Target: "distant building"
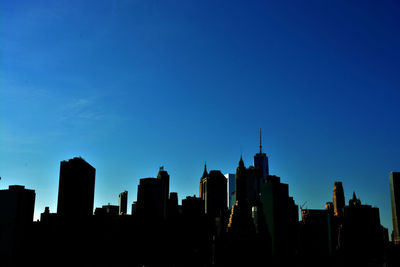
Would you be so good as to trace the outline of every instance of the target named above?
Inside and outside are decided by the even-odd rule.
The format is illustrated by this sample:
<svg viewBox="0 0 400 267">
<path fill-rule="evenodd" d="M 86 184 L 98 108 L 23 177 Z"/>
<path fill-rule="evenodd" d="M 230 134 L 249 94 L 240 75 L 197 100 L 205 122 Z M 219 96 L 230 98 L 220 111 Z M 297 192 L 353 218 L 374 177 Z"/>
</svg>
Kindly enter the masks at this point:
<svg viewBox="0 0 400 267">
<path fill-rule="evenodd" d="M 390 185 L 391 201 L 392 210 L 393 230 L 393 242 L 400 245 L 400 172 L 391 172 L 389 178 Z"/>
<path fill-rule="evenodd" d="M 169 196 L 169 189 L 170 177 L 167 171 L 165 171 L 163 166 L 161 167 L 160 168 L 157 177 L 157 179 L 161 180 L 163 188 L 162 199 L 163 199 L 162 202 L 163 208 L 162 206 L 163 212 L 163 217 L 166 218 L 167 216 L 167 208 Z"/>
<path fill-rule="evenodd" d="M 128 195 L 128 191 L 125 191 L 119 194 L 119 214 L 122 215 L 126 215 L 127 213 L 127 207 Z"/>
<path fill-rule="evenodd" d="M 197 218 L 203 216 L 205 212 L 204 209 L 205 207 L 204 202 L 205 201 L 200 198 L 195 197 L 197 196 L 187 196 L 186 198 L 182 200 L 182 207 L 183 215 L 187 217 L 193 218 Z"/>
<path fill-rule="evenodd" d="M 179 212 L 178 209 L 178 193 L 176 192 L 172 192 L 169 194 L 169 198 L 167 202 L 167 216 L 168 218 L 172 218 L 177 216 Z"/>
<path fill-rule="evenodd" d="M 33 223 L 35 199 L 35 191 L 27 189 L 23 186 L 17 185 L 12 185 L 6 190 L 0 190 L 0 261 L 4 263 L 12 256 L 24 257 L 21 254 L 21 250 L 29 228 Z"/>
<path fill-rule="evenodd" d="M 232 208 L 229 220 L 228 226 L 228 230 L 231 234 L 238 235 L 247 235 L 251 235 L 256 233 L 254 222 L 252 215 L 252 209 L 249 202 L 248 197 L 248 173 L 241 156 L 236 172 L 235 177 L 235 181 L 236 203 Z"/>
<path fill-rule="evenodd" d="M 231 209 L 234 204 L 235 201 L 232 201 L 232 194 L 234 193 L 235 189 L 235 174 L 231 174 L 227 173 L 229 174 L 225 174 L 225 176 L 227 179 L 227 197 L 228 209 Z"/>
<path fill-rule="evenodd" d="M 254 157 L 254 166 L 255 168 L 259 168 L 261 170 L 262 174 L 260 182 L 261 184 L 264 183 L 269 175 L 269 171 L 268 158 L 266 154 L 262 152 L 261 132 L 261 128 L 260 130 L 260 151 Z"/>
<path fill-rule="evenodd" d="M 343 214 L 343 209 L 345 205 L 344 191 L 343 189 L 342 182 L 334 182 L 333 197 L 334 215 L 337 216 L 341 217 Z"/>
<path fill-rule="evenodd" d="M 320 266 L 324 266 L 324 260 L 326 260 L 333 254 L 331 228 L 330 221 L 331 223 L 329 210 L 306 209 L 302 209 L 301 212 L 302 217 L 302 221 L 299 233 L 300 242 L 299 246 L 300 252 L 306 262 L 319 261 Z"/>
<path fill-rule="evenodd" d="M 206 174 L 206 177 L 202 177 L 200 184 L 201 193 L 200 197 L 204 200 L 205 208 L 205 213 L 211 217 L 219 217 L 224 216 L 227 209 L 227 180 L 225 176 L 221 172 L 217 170 L 212 170 L 207 175 L 206 166 L 203 175 Z"/>
<path fill-rule="evenodd" d="M 58 197 L 57 214 L 67 217 L 80 217 L 89 216 L 93 214 L 95 183 L 95 169 L 83 159 L 79 157 L 74 158 L 60 163 L 60 173 Z"/>
<path fill-rule="evenodd" d="M 165 194 L 164 188 L 164 184 L 161 179 L 153 178 L 141 178 L 138 186 L 137 201 L 137 215 L 141 217 L 148 218 L 160 219 L 164 218 L 165 212 L 164 214 L 165 201 L 164 192 Z"/>
<path fill-rule="evenodd" d="M 295 244 L 294 244 L 293 240 L 295 240 L 296 231 L 298 220 L 298 207 L 295 203 L 292 197 L 289 197 L 289 193 L 288 184 L 281 183 L 279 176 L 269 175 L 265 183 L 261 184 L 260 195 L 260 201 L 262 205 L 266 223 L 271 237 L 272 247 L 272 252 L 273 256 L 283 256 L 293 249 Z"/>
<path fill-rule="evenodd" d="M 104 205 L 100 208 L 96 208 L 95 211 L 95 215 L 112 215 L 116 216 L 120 214 L 120 206 L 116 205 L 112 205 L 108 204 L 109 205 Z"/>
</svg>

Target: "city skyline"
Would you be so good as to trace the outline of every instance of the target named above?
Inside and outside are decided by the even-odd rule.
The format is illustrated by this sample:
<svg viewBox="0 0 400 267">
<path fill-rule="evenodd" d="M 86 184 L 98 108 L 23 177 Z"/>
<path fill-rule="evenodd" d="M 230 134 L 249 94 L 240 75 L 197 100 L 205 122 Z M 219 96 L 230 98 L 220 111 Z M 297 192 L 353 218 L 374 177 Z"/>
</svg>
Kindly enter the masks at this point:
<svg viewBox="0 0 400 267">
<path fill-rule="evenodd" d="M 271 174 L 281 177 L 281 181 L 289 185 L 289 192 L 299 206 L 307 201 L 308 208 L 322 209 L 327 201 L 331 201 L 333 182 L 342 181 L 346 206 L 354 190 L 363 203 L 378 207 L 383 225 L 392 231 L 389 173 L 400 170 L 398 102 L 400 98 L 398 70 L 400 66 L 399 4 L 394 2 L 378 3 L 362 3 L 343 1 L 332 3 L 307 2 L 303 3 L 242 3 L 237 1 L 193 3 L 99 1 L 43 3 L 4 1 L 0 4 L 2 14 L 0 18 L 0 73 L 0 189 L 17 184 L 36 191 L 35 220 L 48 205 L 51 212 L 56 212 L 60 162 L 80 155 L 96 169 L 95 208 L 109 203 L 118 204 L 118 193 L 128 190 L 128 213 L 136 194 L 140 178 L 155 176 L 161 165 L 171 174 L 170 191 L 178 193 L 179 201 L 188 196 L 198 195 L 198 184 L 206 160 L 208 170 L 220 170 L 224 174 L 234 172 L 241 154 L 246 166 L 253 165 L 253 155 L 259 151 L 259 127 L 263 132 L 263 152 L 267 154 Z"/>
</svg>

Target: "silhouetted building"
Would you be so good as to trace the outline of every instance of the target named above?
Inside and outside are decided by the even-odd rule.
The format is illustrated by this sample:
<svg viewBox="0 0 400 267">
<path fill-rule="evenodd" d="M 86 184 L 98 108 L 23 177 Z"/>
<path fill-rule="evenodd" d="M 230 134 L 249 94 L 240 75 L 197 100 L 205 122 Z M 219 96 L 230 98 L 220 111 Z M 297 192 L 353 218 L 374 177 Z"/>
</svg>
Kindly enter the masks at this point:
<svg viewBox="0 0 400 267">
<path fill-rule="evenodd" d="M 205 192 L 206 194 L 205 187 L 205 183 L 206 179 L 208 176 L 207 167 L 205 162 L 204 169 L 203 173 L 200 179 L 199 192 L 199 196 L 204 202 L 205 198 Z"/>
<path fill-rule="evenodd" d="M 57 214 L 67 217 L 80 217 L 89 216 L 93 214 L 95 183 L 95 169 L 83 159 L 79 157 L 76 157 L 67 161 L 62 161 L 60 165 L 60 174 L 58 198 Z"/>
<path fill-rule="evenodd" d="M 119 213 L 120 207 L 116 205 L 112 205 L 108 204 L 109 205 L 104 205 L 100 208 L 96 208 L 95 211 L 95 215 L 113 215 L 115 216 L 121 214 Z"/>
<path fill-rule="evenodd" d="M 343 208 L 345 205 L 344 191 L 343 189 L 342 182 L 334 182 L 333 196 L 334 214 L 336 216 L 337 216 L 341 217 L 343 214 Z"/>
<path fill-rule="evenodd" d="M 228 209 L 231 209 L 232 207 L 235 203 L 235 201 L 232 201 L 232 194 L 234 193 L 235 189 L 235 174 L 225 174 L 225 176 L 227 179 L 227 199 Z"/>
<path fill-rule="evenodd" d="M 333 216 L 334 214 L 334 207 L 333 202 L 326 202 L 325 207 L 325 209 L 329 212 L 330 216 Z"/>
<path fill-rule="evenodd" d="M 237 233 L 242 234 L 255 233 L 255 229 L 254 222 L 252 216 L 252 211 L 247 195 L 248 191 L 247 170 L 241 157 L 236 171 L 235 180 L 236 203 L 232 208 L 229 220 L 228 229 L 230 233 Z"/>
<path fill-rule="evenodd" d="M 289 197 L 289 193 L 288 184 L 281 183 L 279 176 L 269 175 L 265 183 L 261 185 L 260 201 L 262 205 L 268 230 L 271 237 L 272 247 L 272 255 L 279 258 L 293 252 L 295 241 L 296 231 L 298 220 L 298 207 L 294 202 L 293 198 Z"/>
<path fill-rule="evenodd" d="M 169 187 L 170 177 L 167 171 L 165 171 L 163 166 L 161 167 L 160 168 L 157 177 L 157 179 L 161 180 L 163 184 L 163 197 L 162 195 L 163 201 L 163 217 L 166 218 L 167 214 L 167 208 L 169 196 Z"/>
<path fill-rule="evenodd" d="M 165 192 L 164 183 L 161 179 L 153 178 L 144 178 L 140 180 L 138 187 L 137 200 L 137 215 L 146 218 L 165 218 L 164 208 L 165 206 Z"/>
<path fill-rule="evenodd" d="M 182 207 L 183 215 L 187 217 L 201 217 L 205 213 L 204 209 L 205 207 L 204 202 L 205 201 L 200 198 L 195 197 L 197 196 L 187 196 L 186 198 L 182 200 Z"/>
<path fill-rule="evenodd" d="M 391 172 L 389 179 L 390 183 L 391 203 L 392 209 L 393 231 L 393 237 L 392 241 L 397 245 L 400 245 L 400 172 Z"/>
<path fill-rule="evenodd" d="M 134 215 L 136 214 L 137 210 L 137 201 L 134 201 L 131 206 L 131 214 Z"/>
<path fill-rule="evenodd" d="M 269 171 L 268 158 L 266 154 L 262 152 L 261 132 L 261 128 L 260 130 L 260 151 L 254 157 L 254 164 L 255 168 L 259 168 L 261 171 L 262 172 L 260 182 L 261 184 L 264 183 L 269 175 Z"/>
<path fill-rule="evenodd" d="M 11 185 L 8 190 L 0 190 L 0 264 L 8 262 L 13 257 L 22 257 L 25 255 L 21 255 L 28 231 L 33 222 L 35 199 L 35 191 L 27 189 L 23 186 L 17 185 Z"/>
<path fill-rule="evenodd" d="M 119 214 L 122 215 L 126 215 L 127 213 L 127 207 L 128 195 L 128 191 L 125 191 L 119 194 Z"/>
<path fill-rule="evenodd" d="M 220 217 L 225 215 L 227 208 L 227 180 L 225 176 L 221 172 L 217 170 L 212 170 L 207 175 L 206 167 L 203 175 L 206 174 L 206 177 L 202 177 L 201 182 L 201 186 L 202 194 L 200 197 L 204 200 L 205 208 L 205 212 L 208 216 L 213 217 Z"/>
<path fill-rule="evenodd" d="M 172 192 L 169 194 L 169 198 L 167 202 L 167 216 L 168 218 L 172 218 L 176 217 L 179 213 L 178 206 L 178 193 L 176 192 Z"/>
<path fill-rule="evenodd" d="M 346 261 L 352 261 L 360 264 L 360 266 L 366 266 L 372 263 L 382 263 L 383 258 L 384 238 L 384 230 L 380 223 L 379 209 L 368 205 L 362 205 L 360 200 L 356 198 L 355 192 L 353 193 L 353 197 L 349 202 L 349 206 L 345 206 L 343 210 L 343 217 L 344 221 L 339 230 L 339 241 L 338 246 L 339 248 L 345 256 Z"/>
<path fill-rule="evenodd" d="M 332 255 L 333 252 L 331 236 L 330 214 L 329 214 L 328 210 L 302 209 L 301 212 L 302 217 L 302 221 L 299 232 L 300 241 L 299 248 L 301 257 L 301 261 L 306 264 L 315 265 L 315 263 L 319 263 L 319 266 L 327 266 L 326 262 L 327 262 Z"/>
</svg>

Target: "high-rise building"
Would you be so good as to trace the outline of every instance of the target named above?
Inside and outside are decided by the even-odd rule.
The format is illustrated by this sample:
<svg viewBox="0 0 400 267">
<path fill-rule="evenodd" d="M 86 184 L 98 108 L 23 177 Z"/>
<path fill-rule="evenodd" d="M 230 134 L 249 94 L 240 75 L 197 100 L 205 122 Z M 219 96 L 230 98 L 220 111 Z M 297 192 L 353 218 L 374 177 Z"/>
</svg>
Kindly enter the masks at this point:
<svg viewBox="0 0 400 267">
<path fill-rule="evenodd" d="M 262 176 L 260 182 L 261 184 L 264 183 L 269 175 L 269 171 L 268 158 L 266 154 L 262 152 L 262 147 L 261 132 L 261 128 L 260 130 L 260 147 L 259 145 L 260 151 L 254 157 L 254 164 L 255 168 L 259 168 L 261 170 L 262 174 Z"/>
<path fill-rule="evenodd" d="M 273 256 L 281 257 L 286 253 L 287 255 L 294 246 L 293 240 L 295 240 L 296 230 L 298 219 L 298 207 L 295 203 L 292 197 L 289 197 L 289 191 L 288 184 L 281 183 L 279 176 L 269 175 L 265 183 L 261 184 L 260 195 L 260 201 L 262 205 L 266 223 L 271 237 L 272 252 Z"/>
<path fill-rule="evenodd" d="M 334 214 L 336 216 L 341 217 L 343 214 L 343 209 L 345 205 L 345 201 L 344 192 L 342 184 L 342 182 L 334 182 L 333 196 Z"/>
<path fill-rule="evenodd" d="M 82 217 L 89 216 L 93 214 L 95 183 L 95 168 L 93 167 L 83 159 L 79 157 L 74 158 L 60 163 L 60 173 L 58 197 L 57 214 L 67 217 Z"/>
<path fill-rule="evenodd" d="M 227 197 L 228 209 L 231 209 L 234 204 L 235 204 L 233 200 L 232 202 L 232 196 L 235 190 L 235 174 L 231 174 L 227 173 L 229 174 L 225 174 L 225 176 L 227 179 Z"/>
<path fill-rule="evenodd" d="M 390 184 L 391 202 L 392 209 L 393 231 L 393 239 L 392 241 L 396 244 L 400 244 L 400 172 L 391 172 L 390 175 L 389 180 Z"/>
<path fill-rule="evenodd" d="M 207 175 L 206 167 L 203 174 L 207 176 L 201 178 L 200 187 L 200 198 L 204 200 L 205 208 L 205 213 L 212 217 L 220 217 L 224 215 L 227 209 L 227 180 L 225 176 L 221 172 L 217 170 L 212 170 Z"/>
<path fill-rule="evenodd" d="M 165 204 L 164 199 L 164 184 L 161 179 L 153 178 L 141 178 L 138 186 L 137 197 L 137 208 L 136 206 L 138 216 L 145 218 L 164 218 L 164 210 Z"/>
<path fill-rule="evenodd" d="M 254 222 L 252 216 L 252 211 L 247 195 L 248 191 L 247 187 L 248 185 L 247 176 L 248 172 L 241 157 L 236 171 L 235 180 L 236 203 L 232 208 L 229 220 L 228 228 L 229 232 L 234 233 L 250 234 L 255 233 L 255 227 Z"/>
<path fill-rule="evenodd" d="M 126 215 L 127 213 L 127 205 L 128 195 L 128 191 L 125 191 L 119 194 L 119 214 L 122 215 Z"/>
<path fill-rule="evenodd" d="M 167 214 L 167 210 L 169 195 L 169 187 L 170 177 L 167 171 L 165 171 L 163 166 L 161 167 L 160 168 L 157 177 L 157 179 L 161 180 L 161 181 L 163 185 L 163 191 L 162 195 L 163 201 L 163 217 L 166 218 Z"/>
<path fill-rule="evenodd" d="M 5 263 L 5 260 L 12 256 L 21 256 L 21 245 L 23 244 L 30 225 L 33 223 L 35 196 L 35 191 L 26 189 L 24 186 L 15 185 L 11 186 L 10 185 L 8 190 L 0 190 L 0 258 L 1 258 L 0 262 Z"/>
</svg>

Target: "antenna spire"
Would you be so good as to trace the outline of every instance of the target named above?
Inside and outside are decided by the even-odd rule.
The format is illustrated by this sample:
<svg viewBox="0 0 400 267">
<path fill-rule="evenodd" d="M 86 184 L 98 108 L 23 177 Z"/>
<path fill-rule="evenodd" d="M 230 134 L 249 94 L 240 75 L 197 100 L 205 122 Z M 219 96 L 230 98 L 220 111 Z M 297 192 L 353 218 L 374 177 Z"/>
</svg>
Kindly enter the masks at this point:
<svg viewBox="0 0 400 267">
<path fill-rule="evenodd" d="M 260 154 L 262 154 L 262 141 L 261 128 L 260 129 Z"/>
</svg>

